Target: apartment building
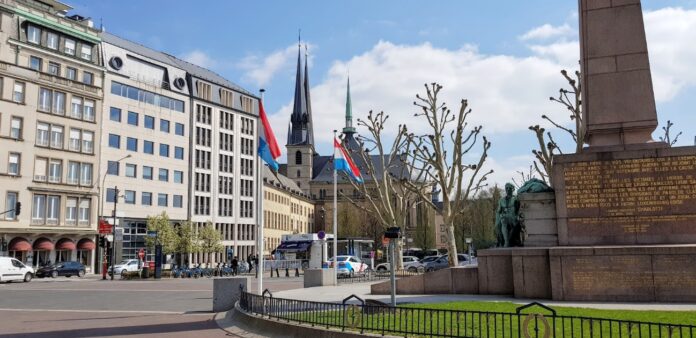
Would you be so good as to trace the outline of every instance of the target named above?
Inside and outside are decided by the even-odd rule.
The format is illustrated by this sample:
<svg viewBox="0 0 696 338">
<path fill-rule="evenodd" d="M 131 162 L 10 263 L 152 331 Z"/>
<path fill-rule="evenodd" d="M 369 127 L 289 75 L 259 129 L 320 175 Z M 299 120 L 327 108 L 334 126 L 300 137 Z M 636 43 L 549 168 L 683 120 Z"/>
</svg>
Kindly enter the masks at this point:
<svg viewBox="0 0 696 338">
<path fill-rule="evenodd" d="M 188 220 L 189 158 L 190 115 L 189 88 L 186 80 L 186 71 L 178 67 L 173 57 L 111 34 L 104 32 L 102 46 L 106 71 L 104 85 L 106 89 L 102 113 L 101 157 L 100 168 L 102 189 L 100 197 L 99 214 L 113 224 L 113 213 L 116 200 L 117 217 L 115 222 L 124 232 L 123 241 L 116 241 L 116 260 L 137 258 L 140 248 L 147 252 L 147 260 L 153 259 L 155 253 L 145 246 L 147 228 L 147 217 L 166 213 L 172 222 L 177 223 Z"/>
<path fill-rule="evenodd" d="M 281 241 L 282 235 L 299 234 L 303 234 L 310 233 L 314 227 L 314 203 L 309 197 L 303 193 L 301 188 L 292 180 L 281 174 L 274 175 L 269 168 L 264 166 L 263 178 L 264 188 L 264 203 L 263 207 L 264 211 L 264 236 L 265 244 L 263 253 L 267 255 L 280 245 Z"/>
<path fill-rule="evenodd" d="M 258 110 L 258 98 L 235 84 L 206 69 L 181 61 L 180 66 L 188 72 L 187 78 L 191 92 L 191 174 L 190 181 L 193 186 L 190 195 L 190 219 L 198 229 L 210 222 L 221 234 L 224 251 L 212 255 L 212 263 L 226 260 L 225 254 L 231 249 L 235 256 L 244 257 L 255 252 L 257 227 L 256 209 L 258 206 L 256 192 L 256 153 Z M 203 262 L 208 258 L 204 253 L 191 256 L 191 263 Z"/>
<path fill-rule="evenodd" d="M 91 272 L 94 267 L 95 236 L 96 232 L 97 176 L 99 149 L 94 143 L 101 138 L 100 129 L 103 93 L 102 88 L 103 68 L 100 56 L 100 38 L 91 21 L 77 15 L 65 17 L 70 7 L 56 1 L 4 0 L 0 4 L 0 212 L 14 209 L 15 202 L 21 202 L 22 210 L 20 216 L 14 211 L 0 215 L 0 254 L 9 255 L 35 266 L 51 261 L 80 260 Z"/>
</svg>

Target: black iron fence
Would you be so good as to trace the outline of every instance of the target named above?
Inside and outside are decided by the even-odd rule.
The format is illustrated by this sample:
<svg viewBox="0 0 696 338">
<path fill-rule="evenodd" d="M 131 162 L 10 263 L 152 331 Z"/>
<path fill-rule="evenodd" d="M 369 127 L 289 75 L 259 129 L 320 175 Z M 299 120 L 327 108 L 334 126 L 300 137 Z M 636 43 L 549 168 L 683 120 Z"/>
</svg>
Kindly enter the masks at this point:
<svg viewBox="0 0 696 338">
<path fill-rule="evenodd" d="M 284 322 L 301 323 L 321 327 L 385 335 L 397 335 L 407 337 L 651 337 L 662 337 L 689 338 L 696 337 L 696 326 L 583 317 L 557 315 L 555 310 L 538 303 L 533 303 L 517 308 L 515 313 L 444 310 L 403 307 L 393 307 L 367 302 L 354 295 L 344 299 L 342 303 L 328 303 L 278 298 L 273 297 L 270 291 L 266 290 L 261 296 L 242 291 L 240 302 L 241 309 L 255 315 Z"/>
</svg>

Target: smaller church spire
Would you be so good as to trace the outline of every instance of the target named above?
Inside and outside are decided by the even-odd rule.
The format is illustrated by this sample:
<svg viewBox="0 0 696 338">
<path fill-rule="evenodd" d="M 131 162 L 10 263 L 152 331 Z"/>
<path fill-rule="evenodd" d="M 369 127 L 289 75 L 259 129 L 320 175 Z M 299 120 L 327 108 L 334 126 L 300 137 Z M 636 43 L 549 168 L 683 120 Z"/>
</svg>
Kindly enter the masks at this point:
<svg viewBox="0 0 696 338">
<path fill-rule="evenodd" d="M 345 126 L 343 129 L 343 134 L 355 133 L 356 131 L 352 123 L 352 106 L 350 90 L 350 79 L 348 76 L 347 85 L 346 103 L 345 112 Z"/>
</svg>

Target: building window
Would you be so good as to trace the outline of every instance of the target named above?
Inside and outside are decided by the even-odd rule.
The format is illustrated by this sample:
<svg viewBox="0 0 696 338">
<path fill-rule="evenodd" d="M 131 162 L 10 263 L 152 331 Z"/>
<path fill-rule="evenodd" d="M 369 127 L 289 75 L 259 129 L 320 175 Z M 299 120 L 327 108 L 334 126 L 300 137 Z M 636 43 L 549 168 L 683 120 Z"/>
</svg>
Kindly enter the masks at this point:
<svg viewBox="0 0 696 338">
<path fill-rule="evenodd" d="M 147 115 L 145 115 L 144 118 L 144 127 L 148 129 L 153 129 L 154 131 L 154 126 L 155 118 L 151 116 Z"/>
<path fill-rule="evenodd" d="M 23 122 L 22 118 L 16 117 L 12 117 L 11 122 L 11 126 L 10 137 L 14 139 L 21 139 L 22 137 L 22 128 Z"/>
<path fill-rule="evenodd" d="M 49 73 L 56 76 L 60 76 L 60 64 L 53 62 L 49 62 L 48 67 L 48 73 Z"/>
<path fill-rule="evenodd" d="M 138 122 L 139 118 L 138 117 L 138 113 L 130 111 L 128 113 L 128 124 L 135 126 L 138 126 Z"/>
<path fill-rule="evenodd" d="M 175 170 L 173 173 L 173 177 L 174 183 L 183 183 L 183 171 L 179 171 Z"/>
<path fill-rule="evenodd" d="M 91 199 L 80 199 L 79 208 L 79 225 L 89 225 L 90 221 L 91 205 Z"/>
<path fill-rule="evenodd" d="M 170 126 L 170 122 L 169 121 L 164 119 L 160 119 L 160 131 L 164 132 L 169 133 Z"/>
<path fill-rule="evenodd" d="M 66 225 L 73 225 L 77 224 L 77 216 L 78 212 L 77 211 L 78 199 L 73 197 L 68 197 L 66 201 L 66 213 L 65 217 Z"/>
<path fill-rule="evenodd" d="M 50 125 L 46 123 L 38 122 L 37 124 L 36 141 L 36 145 L 39 146 L 48 146 L 49 144 L 49 135 Z"/>
<path fill-rule="evenodd" d="M 77 119 L 82 119 L 83 108 L 82 103 L 82 99 L 78 97 L 72 97 L 71 100 L 71 117 Z"/>
<path fill-rule="evenodd" d="M 13 101 L 19 103 L 24 103 L 24 94 L 25 84 L 22 82 L 15 82 L 14 85 L 13 97 Z"/>
<path fill-rule="evenodd" d="M 158 196 L 158 206 L 162 206 L 164 207 L 168 206 L 168 196 L 167 194 L 159 193 Z"/>
<path fill-rule="evenodd" d="M 178 100 L 130 86 L 113 81 L 111 82 L 111 94 L 117 95 L 149 104 L 184 113 L 184 101 Z"/>
<path fill-rule="evenodd" d="M 9 153 L 8 169 L 7 173 L 10 175 L 19 175 L 20 173 L 20 163 L 21 155 L 18 153 Z"/>
<path fill-rule="evenodd" d="M 173 207 L 180 208 L 184 207 L 183 206 L 183 196 L 181 195 L 173 195 Z"/>
<path fill-rule="evenodd" d="M 160 181 L 168 182 L 168 174 L 169 173 L 168 169 L 166 169 L 160 168 L 158 177 Z"/>
<path fill-rule="evenodd" d="M 52 49 L 57 50 L 58 48 L 58 40 L 59 42 L 58 35 L 56 34 L 51 32 L 47 32 L 47 47 Z"/>
<path fill-rule="evenodd" d="M 109 202 L 114 202 L 116 197 L 115 194 L 115 189 L 111 188 L 107 188 L 106 191 L 106 201 Z"/>
<path fill-rule="evenodd" d="M 70 129 L 69 140 L 69 150 L 79 152 L 81 148 L 81 130 L 72 128 Z"/>
<path fill-rule="evenodd" d="M 41 71 L 42 65 L 42 59 L 38 57 L 32 56 L 31 55 L 30 60 L 29 67 L 34 70 L 39 71 Z"/>
<path fill-rule="evenodd" d="M 49 160 L 49 174 L 48 181 L 54 183 L 59 183 L 61 182 L 62 172 L 62 161 L 54 159 Z"/>
<path fill-rule="evenodd" d="M 53 113 L 59 115 L 64 115 L 65 113 L 66 94 L 62 92 L 54 91 L 53 94 Z"/>
<path fill-rule="evenodd" d="M 6 221 L 7 220 L 15 220 L 16 216 L 15 208 L 17 200 L 17 192 L 8 192 L 6 196 L 6 210 L 13 210 L 9 212 L 7 212 L 4 216 Z"/>
<path fill-rule="evenodd" d="M 80 163 L 71 161 L 68 164 L 67 184 L 75 185 L 79 184 L 80 168 Z"/>
<path fill-rule="evenodd" d="M 184 148 L 182 147 L 175 147 L 175 158 L 178 159 L 184 159 Z"/>
<path fill-rule="evenodd" d="M 149 154 L 154 154 L 154 143 L 151 141 L 144 140 L 143 144 L 144 146 L 144 153 Z"/>
<path fill-rule="evenodd" d="M 118 176 L 119 174 L 119 169 L 120 163 L 116 161 L 108 161 L 107 168 L 107 174 L 110 175 L 114 175 Z"/>
<path fill-rule="evenodd" d="M 83 71 L 83 77 L 82 82 L 85 84 L 92 85 L 93 83 L 93 74 L 89 72 Z"/>
<path fill-rule="evenodd" d="M 52 100 L 52 92 L 48 89 L 44 88 L 40 88 L 39 95 L 39 99 L 38 110 L 48 112 L 50 112 L 51 108 Z"/>
<path fill-rule="evenodd" d="M 125 176 L 128 177 L 132 178 L 136 178 L 136 171 L 137 166 L 134 164 L 126 164 L 125 167 Z"/>
<path fill-rule="evenodd" d="M 127 150 L 137 152 L 138 148 L 137 145 L 138 143 L 136 138 L 127 137 Z"/>
<path fill-rule="evenodd" d="M 81 166 L 81 180 L 80 184 L 84 186 L 88 186 L 92 185 L 92 164 L 86 163 L 82 163 Z"/>
<path fill-rule="evenodd" d="M 82 152 L 85 153 L 92 154 L 94 149 L 93 144 L 94 133 L 90 131 L 83 131 L 82 134 Z"/>
<path fill-rule="evenodd" d="M 120 148 L 120 136 L 115 134 L 109 134 L 109 138 L 108 141 L 109 147 L 110 147 L 118 149 Z"/>
<path fill-rule="evenodd" d="M 70 39 L 65 39 L 64 46 L 64 52 L 67 54 L 71 55 L 75 55 L 75 41 Z"/>
<path fill-rule="evenodd" d="M 87 60 L 91 61 L 92 57 L 92 47 L 88 45 L 84 44 L 81 47 L 81 58 Z"/>
<path fill-rule="evenodd" d="M 27 30 L 27 40 L 32 43 L 36 44 L 40 44 L 41 36 L 41 30 L 37 27 L 32 25 L 28 25 Z"/>
<path fill-rule="evenodd" d="M 46 195 L 37 195 L 39 194 L 33 196 L 32 215 L 32 224 L 45 224 L 46 208 Z"/>
<path fill-rule="evenodd" d="M 143 179 L 153 180 L 153 168 L 150 166 L 143 166 L 142 171 L 143 169 Z"/>
<path fill-rule="evenodd" d="M 63 147 L 63 143 L 64 139 L 63 134 L 63 127 L 54 125 L 51 125 L 51 142 L 50 146 L 53 148 L 62 149 Z"/>
<path fill-rule="evenodd" d="M 95 101 L 85 99 L 84 102 L 84 120 L 93 122 L 94 120 L 95 122 L 95 112 L 94 108 L 95 104 Z"/>
<path fill-rule="evenodd" d="M 74 80 L 76 79 L 77 75 L 77 69 L 70 67 L 66 67 L 66 75 L 65 75 L 67 79 L 75 81 Z"/>
<path fill-rule="evenodd" d="M 150 192 L 142 192 L 141 197 L 141 204 L 144 205 L 151 206 L 152 204 L 152 193 Z"/>
<path fill-rule="evenodd" d="M 113 107 L 110 107 L 110 120 L 117 122 L 121 122 L 121 109 Z"/>
<path fill-rule="evenodd" d="M 175 123 L 175 134 L 180 136 L 184 136 L 184 124 L 179 123 Z"/>
<path fill-rule="evenodd" d="M 297 170 L 296 175 L 298 176 L 295 176 L 299 178 L 301 175 L 301 174 L 300 170 Z"/>
<path fill-rule="evenodd" d="M 169 145 L 165 144 L 160 144 L 159 151 L 159 155 L 163 157 L 169 157 Z"/>
<path fill-rule="evenodd" d="M 125 203 L 128 204 L 135 204 L 135 191 L 129 190 L 125 190 L 124 199 Z"/>
</svg>

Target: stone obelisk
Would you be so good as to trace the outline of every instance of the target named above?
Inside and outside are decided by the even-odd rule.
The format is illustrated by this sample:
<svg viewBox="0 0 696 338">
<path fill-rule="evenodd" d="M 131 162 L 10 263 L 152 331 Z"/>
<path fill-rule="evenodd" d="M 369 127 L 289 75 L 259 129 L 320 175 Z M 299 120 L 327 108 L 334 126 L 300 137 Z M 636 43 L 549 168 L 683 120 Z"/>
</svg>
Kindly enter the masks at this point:
<svg viewBox="0 0 696 338">
<path fill-rule="evenodd" d="M 640 0 L 579 0 L 581 67 L 583 86 L 583 119 L 585 127 L 585 139 L 590 151 L 597 150 L 622 149 L 627 145 L 644 144 L 653 142 L 651 135 L 657 126 L 657 118 L 641 4 Z"/>
</svg>

